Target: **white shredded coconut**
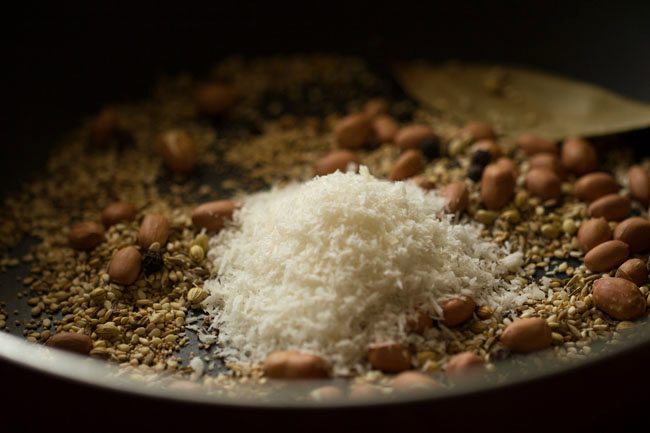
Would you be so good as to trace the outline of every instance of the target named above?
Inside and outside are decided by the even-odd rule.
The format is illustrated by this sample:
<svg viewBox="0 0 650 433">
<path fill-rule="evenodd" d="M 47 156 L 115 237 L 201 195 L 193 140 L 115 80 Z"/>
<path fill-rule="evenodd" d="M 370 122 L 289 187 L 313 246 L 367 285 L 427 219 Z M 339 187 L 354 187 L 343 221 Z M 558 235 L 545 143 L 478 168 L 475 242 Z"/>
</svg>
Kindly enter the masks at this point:
<svg viewBox="0 0 650 433">
<path fill-rule="evenodd" d="M 453 216 L 443 214 L 445 199 L 404 182 L 390 182 L 374 178 L 364 166 L 359 174 L 338 172 L 304 183 L 249 196 L 229 227 L 211 239 L 209 256 L 214 262 L 219 276 L 204 285 L 211 295 L 203 302 L 218 331 L 217 354 L 230 361 L 257 362 L 274 350 L 299 350 L 319 354 L 332 363 L 335 374 L 345 374 L 358 367 L 370 342 L 388 340 L 403 341 L 407 339 L 406 321 L 418 307 L 437 317 L 441 316 L 439 301 L 457 294 L 471 295 L 478 301 L 499 307 L 520 301 L 523 295 L 498 276 L 517 270 L 523 263 L 521 252 L 512 254 L 497 245 L 480 240 L 478 226 L 451 223 Z"/>
</svg>

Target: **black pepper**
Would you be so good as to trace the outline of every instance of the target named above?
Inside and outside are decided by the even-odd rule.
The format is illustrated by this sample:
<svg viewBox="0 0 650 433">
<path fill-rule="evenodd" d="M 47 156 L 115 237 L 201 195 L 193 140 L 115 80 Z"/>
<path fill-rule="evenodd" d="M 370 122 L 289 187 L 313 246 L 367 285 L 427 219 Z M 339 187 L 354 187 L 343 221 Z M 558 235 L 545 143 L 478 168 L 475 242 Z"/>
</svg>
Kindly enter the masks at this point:
<svg viewBox="0 0 650 433">
<path fill-rule="evenodd" d="M 483 173 L 484 167 L 477 165 L 472 164 L 468 169 L 467 174 L 467 175 L 472 181 L 477 182 L 481 179 Z"/>
<path fill-rule="evenodd" d="M 481 149 L 475 151 L 472 155 L 471 160 L 471 164 L 483 167 L 485 167 L 491 160 L 492 155 L 489 151 Z"/>
<path fill-rule="evenodd" d="M 420 145 L 420 149 L 423 155 L 429 160 L 431 160 L 440 156 L 440 143 L 438 138 L 428 138 L 423 140 Z"/>
<path fill-rule="evenodd" d="M 164 265 L 164 262 L 161 254 L 159 251 L 147 250 L 144 255 L 142 261 L 144 275 L 150 275 L 162 269 Z"/>
</svg>

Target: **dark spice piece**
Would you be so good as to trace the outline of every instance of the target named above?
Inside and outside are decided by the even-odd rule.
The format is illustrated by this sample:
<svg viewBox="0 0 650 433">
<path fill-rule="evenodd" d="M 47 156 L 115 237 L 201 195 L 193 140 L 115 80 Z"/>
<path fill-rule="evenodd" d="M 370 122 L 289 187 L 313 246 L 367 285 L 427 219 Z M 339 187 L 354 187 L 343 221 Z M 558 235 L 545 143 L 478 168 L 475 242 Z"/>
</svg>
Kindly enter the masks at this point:
<svg viewBox="0 0 650 433">
<path fill-rule="evenodd" d="M 422 141 L 420 145 L 420 149 L 423 155 L 429 160 L 431 160 L 440 156 L 440 141 L 436 138 L 429 138 Z"/>
<path fill-rule="evenodd" d="M 471 163 L 473 165 L 484 167 L 491 161 L 492 156 L 488 150 L 479 149 L 472 154 Z"/>
<path fill-rule="evenodd" d="M 468 169 L 467 175 L 472 181 L 476 182 L 480 181 L 481 178 L 483 173 L 484 167 L 479 165 L 472 164 Z"/>
<path fill-rule="evenodd" d="M 147 250 L 144 255 L 142 260 L 143 270 L 145 275 L 150 275 L 161 270 L 164 266 L 164 262 L 162 256 L 159 251 Z"/>
</svg>

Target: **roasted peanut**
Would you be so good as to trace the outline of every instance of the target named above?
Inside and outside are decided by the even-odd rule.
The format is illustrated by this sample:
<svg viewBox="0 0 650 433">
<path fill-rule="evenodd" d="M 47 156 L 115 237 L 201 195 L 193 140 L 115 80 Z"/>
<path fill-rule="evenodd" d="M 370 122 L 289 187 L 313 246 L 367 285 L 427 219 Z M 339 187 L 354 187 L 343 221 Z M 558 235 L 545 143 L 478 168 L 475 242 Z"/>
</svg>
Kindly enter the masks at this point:
<svg viewBox="0 0 650 433">
<path fill-rule="evenodd" d="M 550 347 L 552 343 L 552 333 L 551 329 L 545 320 L 541 318 L 527 318 L 516 320 L 509 324 L 502 333 L 500 340 L 505 347 L 514 352 L 527 353 L 544 349 Z"/>
<path fill-rule="evenodd" d="M 160 135 L 158 142 L 158 148 L 165 164 L 172 172 L 183 174 L 193 171 L 198 161 L 199 156 L 198 152 L 198 148 L 193 138 L 184 130 L 177 129 L 170 130 Z"/>
<path fill-rule="evenodd" d="M 629 256 L 629 246 L 623 242 L 616 240 L 611 240 L 600 244 L 590 250 L 584 257 L 584 263 L 587 268 L 593 272 L 604 272 L 612 270 L 622 264 Z"/>
<path fill-rule="evenodd" d="M 464 181 L 456 181 L 448 184 L 443 187 L 440 193 L 440 195 L 448 200 L 446 208 L 450 213 L 462 212 L 466 209 L 469 203 L 469 191 Z"/>
<path fill-rule="evenodd" d="M 615 275 L 616 277 L 625 279 L 631 281 L 638 286 L 644 285 L 648 280 L 648 269 L 645 262 L 642 260 L 635 257 L 624 262 L 618 269 Z"/>
<path fill-rule="evenodd" d="M 120 222 L 129 222 L 134 220 L 137 213 L 137 209 L 133 204 L 125 202 L 115 202 L 108 205 L 103 209 L 101 217 L 104 226 L 109 227 Z"/>
<path fill-rule="evenodd" d="M 327 362 L 319 356 L 300 352 L 290 351 L 279 351 L 271 353 L 267 356 L 263 364 L 263 370 L 266 376 L 270 378 L 287 379 L 315 379 L 328 377 L 330 368 Z"/>
<path fill-rule="evenodd" d="M 628 216 L 631 210 L 631 203 L 628 198 L 617 194 L 608 194 L 596 200 L 589 205 L 588 210 L 589 217 L 603 217 L 608 221 L 619 221 Z"/>
<path fill-rule="evenodd" d="M 321 176 L 333 173 L 337 171 L 346 172 L 349 165 L 358 166 L 360 162 L 358 156 L 354 153 L 348 150 L 337 150 L 339 151 L 334 151 L 322 158 L 314 164 L 314 174 Z"/>
<path fill-rule="evenodd" d="M 391 382 L 392 387 L 399 392 L 414 392 L 434 390 L 435 389 L 440 388 L 440 384 L 429 376 L 419 372 L 411 371 L 406 371 L 395 376 Z"/>
<path fill-rule="evenodd" d="M 612 231 L 605 218 L 599 217 L 601 218 L 593 218 L 583 223 L 578 230 L 577 237 L 579 244 L 583 252 L 586 253 L 596 246 L 612 239 Z"/>
<path fill-rule="evenodd" d="M 542 153 L 558 154 L 558 146 L 554 142 L 532 134 L 523 134 L 518 138 L 517 143 L 519 147 L 527 156 L 531 156 Z"/>
<path fill-rule="evenodd" d="M 598 168 L 598 161 L 596 151 L 592 145 L 583 139 L 574 137 L 575 138 L 569 138 L 563 143 L 561 157 L 563 166 L 569 171 L 578 175 L 582 175 L 594 171 Z"/>
<path fill-rule="evenodd" d="M 82 222 L 73 226 L 70 230 L 68 236 L 70 246 L 76 250 L 85 251 L 91 251 L 101 244 L 105 240 L 104 229 L 101 225 L 94 222 Z"/>
<path fill-rule="evenodd" d="M 432 328 L 433 324 L 433 320 L 429 314 L 423 311 L 419 310 L 415 312 L 415 317 L 410 317 L 407 321 L 407 328 L 409 331 L 421 334 L 425 332 L 428 329 Z"/>
<path fill-rule="evenodd" d="M 202 204 L 195 208 L 192 213 L 192 221 L 194 226 L 198 228 L 203 228 L 211 232 L 216 232 L 220 231 L 228 220 L 231 220 L 234 212 L 240 205 L 239 203 L 231 200 L 219 200 Z"/>
<path fill-rule="evenodd" d="M 614 239 L 622 241 L 629 245 L 631 255 L 632 254 L 643 252 L 650 249 L 650 221 L 640 217 L 633 217 L 625 220 L 618 224 L 614 231 Z"/>
<path fill-rule="evenodd" d="M 404 152 L 392 166 L 389 173 L 389 179 L 396 181 L 403 180 L 413 176 L 419 173 L 424 169 L 425 163 L 423 158 L 420 152 L 413 149 L 411 149 Z"/>
<path fill-rule="evenodd" d="M 470 370 L 478 370 L 478 367 L 485 365 L 483 359 L 477 355 L 471 352 L 463 352 L 449 357 L 446 370 L 447 374 L 452 375 L 458 375 L 466 373 Z"/>
<path fill-rule="evenodd" d="M 50 337 L 47 341 L 45 345 L 52 347 L 84 355 L 87 355 L 93 347 L 92 339 L 87 335 L 73 332 L 58 332 Z"/>
<path fill-rule="evenodd" d="M 495 161 L 500 158 L 502 154 L 501 149 L 495 141 L 491 139 L 483 139 L 474 143 L 472 147 L 472 153 L 475 153 L 479 151 L 483 151 L 488 152 L 491 161 Z"/>
<path fill-rule="evenodd" d="M 342 399 L 343 393 L 338 387 L 330 385 L 326 386 L 320 387 L 311 391 L 309 395 L 312 400 L 317 401 L 333 401 L 337 400 Z"/>
<path fill-rule="evenodd" d="M 113 137 L 115 136 L 119 129 L 119 122 L 116 113 L 110 109 L 104 109 L 93 119 L 90 125 L 90 142 L 93 146 L 101 148 L 107 146 Z"/>
<path fill-rule="evenodd" d="M 224 115 L 236 105 L 239 99 L 239 95 L 235 89 L 227 84 L 219 83 L 207 83 L 198 87 L 195 96 L 196 109 L 199 114 L 210 117 L 220 117 Z"/>
<path fill-rule="evenodd" d="M 361 114 L 353 114 L 343 118 L 340 120 L 335 129 L 334 134 L 336 141 L 341 148 L 354 149 L 359 148 L 365 145 L 370 141 L 372 134 L 372 125 L 371 118 L 367 115 L 363 113 Z"/>
<path fill-rule="evenodd" d="M 370 384 L 364 383 L 354 383 L 350 385 L 348 399 L 353 401 L 366 400 L 375 398 L 383 396 L 381 389 L 378 387 Z"/>
<path fill-rule="evenodd" d="M 167 218 L 159 214 L 149 214 L 144 217 L 137 236 L 139 245 L 144 249 L 148 249 L 154 242 L 164 246 L 168 238 L 170 227 Z"/>
<path fill-rule="evenodd" d="M 562 165 L 558 156 L 554 153 L 549 153 L 546 152 L 542 153 L 537 153 L 529 158 L 528 162 L 530 169 L 544 169 L 552 171 L 561 179 L 566 178 L 566 171 Z"/>
<path fill-rule="evenodd" d="M 490 124 L 486 122 L 474 120 L 466 123 L 462 130 L 462 134 L 470 140 L 475 141 L 486 139 L 490 139 L 492 140 L 496 138 L 496 134 L 494 130 Z"/>
<path fill-rule="evenodd" d="M 128 286 L 134 283 L 138 278 L 140 273 L 142 258 L 140 253 L 134 246 L 128 246 L 119 250 L 113 255 L 108 268 L 108 274 L 112 282 Z"/>
<path fill-rule="evenodd" d="M 630 167 L 628 174 L 628 184 L 632 197 L 639 201 L 646 207 L 650 205 L 650 176 L 647 171 L 642 166 L 637 165 Z"/>
<path fill-rule="evenodd" d="M 476 303 L 471 297 L 462 295 L 445 301 L 441 304 L 443 315 L 441 323 L 447 326 L 452 327 L 457 326 L 467 321 L 471 318 L 476 307 Z"/>
<path fill-rule="evenodd" d="M 401 343 L 376 343 L 370 345 L 368 348 L 368 360 L 372 367 L 387 373 L 397 373 L 411 368 L 411 361 L 409 352 Z"/>
<path fill-rule="evenodd" d="M 419 149 L 421 144 L 426 140 L 436 138 L 434 131 L 429 126 L 423 125 L 412 125 L 400 129 L 395 137 L 395 142 L 401 149 Z"/>
<path fill-rule="evenodd" d="M 492 210 L 499 210 L 509 203 L 514 195 L 515 179 L 511 170 L 503 164 L 494 163 L 487 166 L 482 175 L 480 192 L 481 198 L 487 209 Z"/>
<path fill-rule="evenodd" d="M 537 168 L 530 170 L 526 177 L 526 187 L 531 195 L 541 198 L 542 200 L 559 199 L 561 195 L 561 181 L 555 172 L 545 169 Z"/>
<path fill-rule="evenodd" d="M 584 201 L 590 202 L 609 194 L 617 193 L 620 188 L 613 177 L 607 173 L 601 172 L 594 172 L 583 176 L 577 180 L 574 186 L 574 193 L 577 198 Z"/>
<path fill-rule="evenodd" d="M 619 278 L 603 277 L 594 282 L 592 293 L 595 306 L 616 320 L 634 320 L 644 315 L 646 311 L 646 301 L 636 285 L 632 282 L 625 279 Z"/>
<path fill-rule="evenodd" d="M 380 114 L 373 119 L 372 124 L 373 131 L 374 137 L 378 143 L 389 143 L 393 142 L 398 131 L 399 127 L 397 123 L 394 118 L 389 115 L 385 114 Z"/>
<path fill-rule="evenodd" d="M 423 175 L 419 175 L 411 178 L 406 181 L 408 182 L 417 185 L 417 186 L 426 191 L 430 190 L 435 188 L 436 186 L 435 182 L 434 182 L 427 177 Z"/>
<path fill-rule="evenodd" d="M 388 113 L 389 109 L 389 105 L 387 101 L 382 98 L 374 98 L 369 100 L 368 100 L 364 106 L 364 112 L 368 115 L 373 118 Z"/>
</svg>

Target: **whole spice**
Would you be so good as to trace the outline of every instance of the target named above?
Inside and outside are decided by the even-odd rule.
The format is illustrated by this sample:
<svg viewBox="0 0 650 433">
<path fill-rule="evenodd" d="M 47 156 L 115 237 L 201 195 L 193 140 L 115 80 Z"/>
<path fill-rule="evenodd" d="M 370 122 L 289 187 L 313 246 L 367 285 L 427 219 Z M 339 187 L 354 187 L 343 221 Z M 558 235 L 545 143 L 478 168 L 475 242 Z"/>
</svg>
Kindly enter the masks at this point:
<svg viewBox="0 0 650 433">
<path fill-rule="evenodd" d="M 73 226 L 70 230 L 68 236 L 70 246 L 76 250 L 85 251 L 91 251 L 104 242 L 105 238 L 104 234 L 104 230 L 101 225 L 94 222 L 82 222 Z"/>
<path fill-rule="evenodd" d="M 614 239 L 624 242 L 629 246 L 630 252 L 632 254 L 643 252 L 650 249 L 650 221 L 640 217 L 633 217 L 625 220 L 618 224 L 614 232 Z"/>
<path fill-rule="evenodd" d="M 498 144 L 494 140 L 490 139 L 483 139 L 476 142 L 471 148 L 473 152 L 484 151 L 489 153 L 492 161 L 496 161 L 497 159 L 501 157 L 502 153 L 501 149 Z"/>
<path fill-rule="evenodd" d="M 593 172 L 585 175 L 578 179 L 574 185 L 574 195 L 581 200 L 591 202 L 599 198 L 609 194 L 617 193 L 620 188 L 613 177 L 607 173 L 601 172 Z"/>
<path fill-rule="evenodd" d="M 404 152 L 392 166 L 389 173 L 389 179 L 396 181 L 403 180 L 413 176 L 421 172 L 424 168 L 425 163 L 420 152 L 416 150 L 411 149 Z"/>
<path fill-rule="evenodd" d="M 631 210 L 631 203 L 628 198 L 617 194 L 608 194 L 592 202 L 588 208 L 588 214 L 592 217 L 603 217 L 608 221 L 619 221 L 628 216 Z"/>
<path fill-rule="evenodd" d="M 87 335 L 74 332 L 58 332 L 50 337 L 47 341 L 48 346 L 84 355 L 88 355 L 93 346 L 92 339 Z"/>
<path fill-rule="evenodd" d="M 436 136 L 434 132 L 429 126 L 423 125 L 410 125 L 399 130 L 395 138 L 395 144 L 402 149 L 419 149 L 423 141 L 430 139 L 436 139 Z"/>
<path fill-rule="evenodd" d="M 360 162 L 358 156 L 354 153 L 348 150 L 339 150 L 332 152 L 316 162 L 314 165 L 314 174 L 322 176 L 332 173 L 338 170 L 344 173 L 350 165 L 358 166 Z"/>
<path fill-rule="evenodd" d="M 368 348 L 368 361 L 373 368 L 386 373 L 397 373 L 411 368 L 410 354 L 405 346 L 399 343 L 392 343 L 379 343 L 371 344 Z"/>
<path fill-rule="evenodd" d="M 628 279 L 604 277 L 595 281 L 592 292 L 594 302 L 597 308 L 603 311 L 613 318 L 620 320 L 634 320 L 644 315 L 646 310 L 646 303 L 637 286 L 633 282 L 626 280 Z"/>
<path fill-rule="evenodd" d="M 120 222 L 129 222 L 135 219 L 137 211 L 136 207 L 131 203 L 119 201 L 121 202 L 115 202 L 110 204 L 103 209 L 101 217 L 102 218 L 102 222 L 105 227 L 109 227 Z"/>
<path fill-rule="evenodd" d="M 490 162 L 492 158 L 491 153 L 487 150 L 482 149 L 478 149 L 473 152 L 470 161 L 471 165 L 476 165 L 482 167 L 487 166 Z"/>
<path fill-rule="evenodd" d="M 541 318 L 527 318 L 516 320 L 509 324 L 503 332 L 500 338 L 503 345 L 508 349 L 514 352 L 527 353 L 544 349 L 548 347 L 552 344 L 552 331 L 547 322 Z"/>
<path fill-rule="evenodd" d="M 372 125 L 371 118 L 365 114 L 352 114 L 340 120 L 335 129 L 334 134 L 336 141 L 341 148 L 354 149 L 362 147 L 368 143 L 372 135 Z"/>
<path fill-rule="evenodd" d="M 420 145 L 420 150 L 423 156 L 428 160 L 432 160 L 440 156 L 440 140 L 436 137 L 428 138 L 423 140 Z"/>
<path fill-rule="evenodd" d="M 581 225 L 578 231 L 577 238 L 580 246 L 583 252 L 586 253 L 596 246 L 612 239 L 612 231 L 605 218 L 601 217 L 599 218 L 593 218 L 581 224 Z"/>
<path fill-rule="evenodd" d="M 146 214 L 141 225 L 137 236 L 139 245 L 144 249 L 148 249 L 152 244 L 157 243 L 161 246 L 164 246 L 168 239 L 170 227 L 169 222 L 165 216 L 158 214 Z"/>
<path fill-rule="evenodd" d="M 162 255 L 159 250 L 155 250 L 150 248 L 144 254 L 142 258 L 142 269 L 145 275 L 150 275 L 155 273 L 161 270 L 164 265 L 164 261 Z"/>
<path fill-rule="evenodd" d="M 632 197 L 639 201 L 646 207 L 650 205 L 650 176 L 647 170 L 638 165 L 630 167 L 628 174 L 628 184 Z"/>
<path fill-rule="evenodd" d="M 467 177 L 470 179 L 475 182 L 477 182 L 481 180 L 483 174 L 484 168 L 483 166 L 473 164 L 468 168 Z"/>
<path fill-rule="evenodd" d="M 596 170 L 598 167 L 598 161 L 596 151 L 592 145 L 582 138 L 569 138 L 563 143 L 561 156 L 563 165 L 569 171 L 578 175 L 583 175 Z"/>
<path fill-rule="evenodd" d="M 285 379 L 310 379 L 327 378 L 329 375 L 329 366 L 325 360 L 315 355 L 300 352 L 284 351 L 279 352 L 274 352 L 268 355 L 263 364 L 263 370 L 265 375 L 270 378 Z"/>
<path fill-rule="evenodd" d="M 618 269 L 615 275 L 616 277 L 628 280 L 639 286 L 644 285 L 648 280 L 648 270 L 644 261 L 637 258 L 633 258 L 624 262 Z"/>
<path fill-rule="evenodd" d="M 119 250 L 113 255 L 108 268 L 108 274 L 112 282 L 124 285 L 131 285 L 137 280 L 140 273 L 142 258 L 139 251 L 134 246 L 128 246 Z"/>
<path fill-rule="evenodd" d="M 198 148 L 195 141 L 185 130 L 175 129 L 166 132 L 160 135 L 158 143 L 159 151 L 167 167 L 174 173 L 185 174 L 193 171 L 198 162 L 199 156 Z"/>
<path fill-rule="evenodd" d="M 589 251 L 584 258 L 584 263 L 587 268 L 593 272 L 604 272 L 612 270 L 622 264 L 629 256 L 629 246 L 623 242 L 616 240 L 611 240 L 600 244 Z"/>
<path fill-rule="evenodd" d="M 220 200 L 202 204 L 195 208 L 192 213 L 192 221 L 195 227 L 201 229 L 205 229 L 211 232 L 217 232 L 222 229 L 227 221 L 231 219 L 234 212 L 239 206 L 237 202 L 230 200 Z"/>
<path fill-rule="evenodd" d="M 460 296 L 448 300 L 442 303 L 441 306 L 443 314 L 443 319 L 440 321 L 446 326 L 452 327 L 457 326 L 467 321 L 471 318 L 476 307 L 475 301 L 471 298 L 467 296 Z"/>
</svg>

